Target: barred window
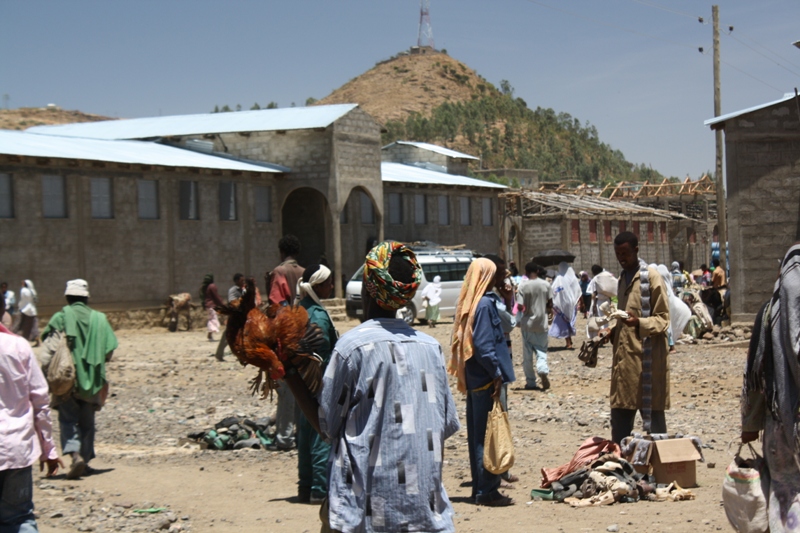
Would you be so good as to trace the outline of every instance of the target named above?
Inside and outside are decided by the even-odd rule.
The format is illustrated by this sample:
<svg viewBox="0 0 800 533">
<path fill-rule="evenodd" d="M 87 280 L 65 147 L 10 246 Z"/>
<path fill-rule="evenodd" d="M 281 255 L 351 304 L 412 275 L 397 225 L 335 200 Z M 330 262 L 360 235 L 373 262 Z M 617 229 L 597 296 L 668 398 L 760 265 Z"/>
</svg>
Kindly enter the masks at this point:
<svg viewBox="0 0 800 533">
<path fill-rule="evenodd" d="M 139 219 L 152 220 L 159 219 L 159 205 L 158 182 L 154 180 L 139 179 L 138 182 L 138 213 Z"/>
<path fill-rule="evenodd" d="M 255 199 L 255 220 L 258 222 L 272 222 L 272 186 L 254 186 Z"/>
<path fill-rule="evenodd" d="M 195 181 L 180 181 L 179 188 L 180 220 L 199 220 L 199 210 L 198 183 Z"/>
<path fill-rule="evenodd" d="M 237 220 L 236 191 L 236 182 L 221 182 L 219 185 L 219 212 L 220 220 L 225 221 L 233 221 Z"/>
<path fill-rule="evenodd" d="M 42 176 L 42 213 L 44 218 L 67 218 L 67 209 L 66 200 L 65 181 L 63 176 L 47 175 L 49 176 Z"/>
</svg>

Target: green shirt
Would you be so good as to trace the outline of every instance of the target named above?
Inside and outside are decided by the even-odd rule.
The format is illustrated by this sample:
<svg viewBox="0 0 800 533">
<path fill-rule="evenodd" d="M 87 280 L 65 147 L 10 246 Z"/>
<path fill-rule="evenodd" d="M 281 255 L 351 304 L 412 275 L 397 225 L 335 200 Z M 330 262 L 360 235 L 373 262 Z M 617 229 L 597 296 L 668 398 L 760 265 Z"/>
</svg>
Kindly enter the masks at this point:
<svg viewBox="0 0 800 533">
<path fill-rule="evenodd" d="M 322 331 L 324 342 L 322 350 L 318 355 L 322 357 L 324 369 L 331 357 L 332 350 L 338 338 L 338 335 L 327 312 L 322 305 L 316 303 L 310 296 L 307 296 L 300 301 L 300 305 L 306 309 L 309 315 L 310 322 L 318 325 Z"/>
<path fill-rule="evenodd" d="M 81 302 L 76 302 L 63 308 L 52 317 L 42 335 L 43 339 L 54 331 L 64 332 L 68 339 L 72 352 L 76 370 L 76 393 L 80 398 L 89 399 L 99 392 L 106 382 L 105 371 L 106 356 L 118 347 L 118 342 L 111 327 L 104 314 L 93 310 L 87 305 Z"/>
</svg>

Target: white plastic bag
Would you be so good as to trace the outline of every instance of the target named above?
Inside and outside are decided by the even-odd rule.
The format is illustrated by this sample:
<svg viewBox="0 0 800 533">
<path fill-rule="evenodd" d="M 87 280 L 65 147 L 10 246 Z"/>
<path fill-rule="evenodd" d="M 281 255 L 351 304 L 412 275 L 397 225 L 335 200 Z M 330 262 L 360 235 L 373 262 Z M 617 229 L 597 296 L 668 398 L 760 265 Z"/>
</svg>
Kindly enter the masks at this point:
<svg viewBox="0 0 800 533">
<path fill-rule="evenodd" d="M 762 480 L 765 475 L 766 465 L 763 458 L 748 444 L 754 459 L 746 459 L 740 455 L 742 445 L 733 460 L 727 468 L 722 488 L 723 505 L 728 519 L 734 529 L 740 533 L 763 533 L 769 530 L 767 507 L 767 496 L 763 493 Z"/>
</svg>

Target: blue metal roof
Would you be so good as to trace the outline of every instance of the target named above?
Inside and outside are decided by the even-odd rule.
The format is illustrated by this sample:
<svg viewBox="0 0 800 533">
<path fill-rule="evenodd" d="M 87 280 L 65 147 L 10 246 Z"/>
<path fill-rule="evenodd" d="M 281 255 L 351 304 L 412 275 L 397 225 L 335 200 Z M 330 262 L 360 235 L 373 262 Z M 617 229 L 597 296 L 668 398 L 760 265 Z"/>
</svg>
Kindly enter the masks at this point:
<svg viewBox="0 0 800 533">
<path fill-rule="evenodd" d="M 479 160 L 479 158 L 474 156 L 429 143 L 406 141 L 397 141 L 384 147 L 387 148 L 393 144 L 413 146 L 422 149 L 427 150 L 444 155 L 448 157 L 454 158 L 475 160 Z"/>
<path fill-rule="evenodd" d="M 41 134 L 102 139 L 146 139 L 172 136 L 261 131 L 276 131 L 321 128 L 327 127 L 339 118 L 356 108 L 358 104 L 340 104 L 336 105 L 287 108 L 248 111 L 154 117 L 46 126 L 35 126 L 25 131 Z"/>
<path fill-rule="evenodd" d="M 399 163 L 389 162 L 381 162 L 381 174 L 383 182 L 396 183 L 412 183 L 434 185 L 489 188 L 500 189 L 507 189 L 506 186 L 482 180 L 439 172 Z"/>
<path fill-rule="evenodd" d="M 42 135 L 24 132 L 0 130 L 0 154 L 34 157 L 60 158 L 172 167 L 186 167 L 254 172 L 277 173 L 282 172 L 272 166 L 263 166 L 150 142 L 121 140 L 117 141 Z"/>
<path fill-rule="evenodd" d="M 713 126 L 742 115 L 778 104 L 783 103 L 795 98 L 795 93 L 785 93 L 784 97 L 778 100 L 767 103 L 742 110 L 723 115 L 710 119 L 704 121 L 704 125 L 709 126 Z"/>
</svg>

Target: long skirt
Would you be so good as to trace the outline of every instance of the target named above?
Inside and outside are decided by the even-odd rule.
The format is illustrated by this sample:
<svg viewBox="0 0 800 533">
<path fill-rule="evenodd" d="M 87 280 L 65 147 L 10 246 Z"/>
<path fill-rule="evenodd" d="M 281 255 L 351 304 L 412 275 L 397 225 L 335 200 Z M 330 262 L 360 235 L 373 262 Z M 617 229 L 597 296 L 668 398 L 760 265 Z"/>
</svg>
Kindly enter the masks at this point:
<svg viewBox="0 0 800 533">
<path fill-rule="evenodd" d="M 212 308 L 208 308 L 207 332 L 212 333 L 218 333 L 220 330 L 220 323 L 216 311 Z"/>
<path fill-rule="evenodd" d="M 768 509 L 770 533 L 796 532 L 800 531 L 800 468 L 795 460 L 796 449 L 793 443 L 789 443 L 783 429 L 769 414 L 766 418 L 763 436 L 763 454 L 769 469 L 770 482 L 768 498 Z"/>
<path fill-rule="evenodd" d="M 426 320 L 430 322 L 437 322 L 439 319 L 439 305 L 431 305 L 429 304 L 426 309 L 425 316 Z"/>
<path fill-rule="evenodd" d="M 556 338 L 564 338 L 571 337 L 576 335 L 576 327 L 577 313 L 574 307 L 571 311 L 572 315 L 571 318 L 567 316 L 559 310 L 555 309 L 553 322 L 549 330 L 549 336 Z"/>
<path fill-rule="evenodd" d="M 19 322 L 15 331 L 18 334 L 27 340 L 32 341 L 36 340 L 39 336 L 38 323 L 38 317 L 34 316 L 31 316 L 21 313 Z"/>
</svg>

